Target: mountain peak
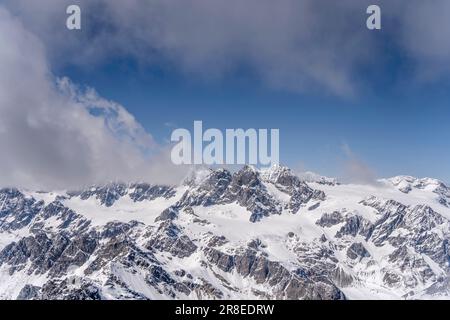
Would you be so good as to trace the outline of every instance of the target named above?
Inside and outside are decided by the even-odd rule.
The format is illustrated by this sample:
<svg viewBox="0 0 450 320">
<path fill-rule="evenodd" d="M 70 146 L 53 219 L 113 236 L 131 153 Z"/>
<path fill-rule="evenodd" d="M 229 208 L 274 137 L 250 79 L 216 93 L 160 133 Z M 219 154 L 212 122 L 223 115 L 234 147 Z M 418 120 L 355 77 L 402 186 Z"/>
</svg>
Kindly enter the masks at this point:
<svg viewBox="0 0 450 320">
<path fill-rule="evenodd" d="M 263 179 L 268 181 L 275 182 L 282 176 L 286 176 L 286 175 L 290 176 L 294 175 L 290 168 L 276 164 L 271 167 L 270 168 L 261 170 L 261 175 Z"/>
<path fill-rule="evenodd" d="M 287 167 L 277 166 L 261 170 L 251 166 L 245 166 L 232 173 L 226 169 L 192 168 L 184 186 L 174 187 L 144 183 L 112 183 L 88 188 L 72 195 L 68 193 L 58 199 L 35 192 L 21 193 L 15 189 L 0 189 L 0 274 L 6 285 L 0 284 L 0 298 L 43 299 L 104 299 L 187 299 L 227 299 L 260 298 L 281 299 L 400 298 L 412 292 L 411 297 L 448 297 L 448 292 L 434 289 L 436 285 L 448 281 L 449 264 L 448 242 L 450 238 L 448 188 L 437 179 L 402 176 L 386 179 L 389 189 L 380 184 L 368 187 L 336 184 L 332 187 L 317 186 L 317 183 L 330 183 L 329 178 L 311 174 L 307 183 Z M 414 191 L 401 194 L 392 189 L 405 183 Z M 258 292 L 249 291 L 248 287 L 258 287 Z M 440 204 L 435 201 L 438 192 Z"/>
<path fill-rule="evenodd" d="M 304 181 L 308 183 L 316 183 L 326 185 L 330 185 L 332 186 L 340 184 L 340 183 L 337 178 L 323 176 L 314 172 L 308 171 L 304 172 L 302 172 L 298 174 L 299 178 Z"/>
<path fill-rule="evenodd" d="M 213 171 L 213 170 L 207 167 L 203 166 L 195 166 L 191 167 L 188 173 L 182 182 L 182 185 L 187 186 L 193 186 L 200 185 Z"/>
<path fill-rule="evenodd" d="M 431 178 L 425 177 L 427 178 L 419 178 L 411 176 L 405 175 L 396 176 L 386 179 L 382 179 L 381 181 L 392 185 L 397 188 L 404 193 L 408 193 L 414 189 L 418 189 L 431 191 L 435 192 L 436 191 L 440 192 L 449 190 L 449 188 L 446 184 L 441 181 L 437 179 Z"/>
</svg>

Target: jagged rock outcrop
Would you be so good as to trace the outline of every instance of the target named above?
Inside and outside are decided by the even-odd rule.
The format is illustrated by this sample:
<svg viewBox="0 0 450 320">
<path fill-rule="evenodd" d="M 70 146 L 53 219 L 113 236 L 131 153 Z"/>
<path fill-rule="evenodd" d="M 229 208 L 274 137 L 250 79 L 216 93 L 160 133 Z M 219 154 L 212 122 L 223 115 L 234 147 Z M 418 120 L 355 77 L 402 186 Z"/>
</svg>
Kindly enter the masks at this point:
<svg viewBox="0 0 450 320">
<path fill-rule="evenodd" d="M 60 193 L 32 192 L 9 188 L 0 190 L 0 298 L 17 299 L 212 299 L 347 299 L 355 296 L 376 297 L 390 293 L 394 298 L 448 297 L 447 283 L 450 276 L 450 225 L 448 207 L 435 195 L 446 197 L 446 186 L 429 179 L 408 181 L 411 190 L 399 190 L 400 183 L 366 187 L 314 182 L 315 189 L 284 167 L 276 166 L 268 170 L 260 170 L 246 166 L 233 173 L 224 169 L 206 170 L 193 174 L 179 187 L 136 183 L 132 184 L 114 183 L 75 192 Z M 388 198 L 400 192 L 402 197 Z"/>
<path fill-rule="evenodd" d="M 170 198 L 175 195 L 175 191 L 173 187 L 161 185 L 153 185 L 146 183 L 134 183 L 130 184 L 120 183 L 110 183 L 100 186 L 93 186 L 86 190 L 68 192 L 68 196 L 73 197 L 78 197 L 83 200 L 94 198 L 98 200 L 103 205 L 107 207 L 113 206 L 116 201 L 126 196 L 135 202 L 141 202 L 145 200 L 153 200 L 160 197 L 165 198 Z"/>
<path fill-rule="evenodd" d="M 243 277 L 250 277 L 254 279 L 257 284 L 266 284 L 272 288 L 275 294 L 278 299 L 345 299 L 345 295 L 335 286 L 331 282 L 321 281 L 311 281 L 309 277 L 303 277 L 295 273 L 290 272 L 278 262 L 271 261 L 258 251 L 250 249 L 244 251 L 233 255 L 226 254 L 218 250 L 209 247 L 205 252 L 208 261 L 216 266 L 221 270 L 228 273 L 234 271 Z"/>
<path fill-rule="evenodd" d="M 274 170 L 261 172 L 250 166 L 244 166 L 242 169 L 233 174 L 223 169 L 212 171 L 201 179 L 191 179 L 189 184 L 193 187 L 187 191 L 176 205 L 177 207 L 194 206 L 208 206 L 222 204 L 236 203 L 245 208 L 250 212 L 250 221 L 255 222 L 259 221 L 263 218 L 274 214 L 281 214 L 283 207 L 291 213 L 297 213 L 301 206 L 311 200 L 325 200 L 325 192 L 312 189 L 292 173 L 288 168 L 282 167 L 275 167 Z M 272 184 L 282 192 L 289 196 L 290 199 L 288 203 L 283 204 L 272 195 L 266 187 L 266 183 Z M 196 185 L 193 181 L 197 181 Z"/>
</svg>

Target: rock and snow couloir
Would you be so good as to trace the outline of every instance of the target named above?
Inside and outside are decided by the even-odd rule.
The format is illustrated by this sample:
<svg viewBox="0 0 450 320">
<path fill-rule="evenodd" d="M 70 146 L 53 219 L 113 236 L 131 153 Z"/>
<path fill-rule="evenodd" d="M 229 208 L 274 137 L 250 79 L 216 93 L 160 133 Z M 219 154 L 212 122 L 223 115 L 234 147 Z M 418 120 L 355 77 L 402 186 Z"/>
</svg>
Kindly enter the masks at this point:
<svg viewBox="0 0 450 320">
<path fill-rule="evenodd" d="M 342 184 L 333 179 L 316 176 L 307 179 L 297 176 L 289 168 L 277 166 L 265 171 L 246 166 L 233 173 L 224 169 L 195 171 L 179 186 L 167 186 L 144 183 L 113 183 L 70 192 L 35 192 L 8 188 L 0 190 L 0 298 L 13 299 L 311 299 L 332 299 L 449 298 L 450 226 L 449 188 L 439 180 L 402 177 L 381 180 L 375 185 Z"/>
</svg>

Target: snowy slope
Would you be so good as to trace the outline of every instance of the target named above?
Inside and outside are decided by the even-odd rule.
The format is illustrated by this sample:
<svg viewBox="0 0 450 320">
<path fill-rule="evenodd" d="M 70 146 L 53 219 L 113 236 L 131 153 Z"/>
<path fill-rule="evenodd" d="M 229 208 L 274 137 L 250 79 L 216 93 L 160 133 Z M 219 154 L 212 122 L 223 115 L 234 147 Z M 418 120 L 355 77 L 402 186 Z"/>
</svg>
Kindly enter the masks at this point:
<svg viewBox="0 0 450 320">
<path fill-rule="evenodd" d="M 310 175 L 306 181 L 287 168 L 278 166 L 262 171 L 247 166 L 234 173 L 223 169 L 194 171 L 180 186 L 161 186 L 142 183 L 127 184 L 113 183 L 77 191 L 41 192 L 0 189 L 0 298 L 15 299 L 311 299 L 449 299 L 450 223 L 449 188 L 436 179 L 420 179 L 404 176 L 381 180 L 375 185 L 340 184 L 334 179 Z"/>
</svg>

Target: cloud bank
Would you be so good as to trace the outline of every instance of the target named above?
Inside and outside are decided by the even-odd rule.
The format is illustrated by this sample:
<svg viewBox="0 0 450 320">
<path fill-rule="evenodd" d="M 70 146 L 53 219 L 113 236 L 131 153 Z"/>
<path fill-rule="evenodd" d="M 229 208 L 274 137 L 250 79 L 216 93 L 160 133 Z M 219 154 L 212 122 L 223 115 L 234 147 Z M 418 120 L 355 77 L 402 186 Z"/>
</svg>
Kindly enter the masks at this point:
<svg viewBox="0 0 450 320">
<path fill-rule="evenodd" d="M 367 68 L 387 67 L 390 56 L 394 51 L 410 62 L 412 78 L 432 80 L 449 75 L 450 49 L 450 21 L 447 17 L 450 7 L 448 0 L 423 1 L 411 0 L 406 4 L 400 1 L 372 0 L 279 0 L 130 0 L 124 1 L 112 0 L 5 0 L 5 5 L 33 30 L 45 44 L 54 65 L 71 63 L 86 67 L 116 57 L 130 56 L 145 65 L 163 66 L 167 70 L 181 72 L 189 76 L 193 74 L 210 80 L 237 73 L 243 69 L 252 74 L 263 86 L 296 92 L 315 91 L 344 96 L 355 94 L 367 79 Z M 83 14 L 83 31 L 77 34 L 72 33 L 64 28 L 65 9 L 68 4 L 80 4 Z M 382 9 L 382 32 L 366 30 L 366 8 L 372 4 L 379 4 Z"/>
<path fill-rule="evenodd" d="M 365 28 L 365 8 L 374 1 L 364 0 L 279 0 L 129 0 L 125 1 L 97 0 L 3 0 L 0 6 L 0 151 L 0 185 L 20 185 L 32 187 L 64 187 L 115 179 L 131 180 L 174 181 L 182 176 L 180 168 L 166 166 L 170 163 L 167 148 L 157 145 L 151 137 L 124 107 L 101 97 L 92 89 L 79 87 L 66 78 L 55 79 L 53 72 L 63 67 L 75 65 L 80 68 L 91 68 L 117 58 L 130 57 L 145 66 L 156 66 L 197 79 L 213 80 L 247 71 L 263 86 L 295 92 L 313 91 L 340 96 L 354 96 L 369 78 L 363 71 L 384 63 L 393 50 L 409 62 L 408 78 L 424 81 L 433 81 L 450 77 L 450 21 L 447 17 L 450 7 L 448 0 L 423 1 L 412 0 L 406 5 L 396 1 L 376 1 L 382 8 L 382 32 L 377 34 Z M 80 4 L 83 14 L 83 32 L 73 32 L 65 28 L 65 10 L 68 4 Z M 353 160 L 351 175 L 367 176 L 362 180 L 372 180 L 370 172 Z"/>
<path fill-rule="evenodd" d="M 167 152 L 155 143 L 153 139 L 125 108 L 101 97 L 92 88 L 80 89 L 67 78 L 55 79 L 50 70 L 44 47 L 40 40 L 28 31 L 18 19 L 13 17 L 5 10 L 0 8 L 0 160 L 0 185 L 36 188 L 58 188 L 77 187 L 89 183 L 100 183 L 112 180 L 143 180 L 169 183 L 181 178 L 176 175 L 179 171 L 169 167 L 171 162 L 164 158 Z M 161 170 L 161 164 L 167 164 L 165 170 Z M 154 159 L 159 159 L 158 164 L 154 164 Z"/>
<path fill-rule="evenodd" d="M 116 56 L 128 56 L 138 59 L 142 64 L 163 66 L 189 76 L 193 74 L 209 80 L 237 73 L 243 67 L 264 85 L 273 88 L 297 92 L 309 90 L 319 90 L 338 95 L 352 95 L 356 85 L 353 75 L 358 65 L 373 58 L 376 53 L 374 43 L 366 38 L 371 36 L 365 28 L 365 1 L 337 1 L 285 0 L 278 1 L 266 0 L 166 0 L 162 1 L 148 0 L 111 1 L 101 0 L 42 0 L 35 2 L 21 0 L 7 1 L 8 7 L 20 16 L 43 40 L 55 61 L 64 61 L 86 66 Z M 76 2 L 81 6 L 83 14 L 83 31 L 76 35 L 63 28 L 65 6 Z"/>
</svg>

